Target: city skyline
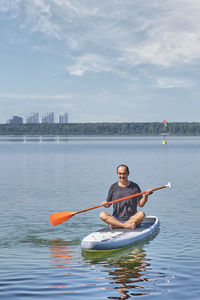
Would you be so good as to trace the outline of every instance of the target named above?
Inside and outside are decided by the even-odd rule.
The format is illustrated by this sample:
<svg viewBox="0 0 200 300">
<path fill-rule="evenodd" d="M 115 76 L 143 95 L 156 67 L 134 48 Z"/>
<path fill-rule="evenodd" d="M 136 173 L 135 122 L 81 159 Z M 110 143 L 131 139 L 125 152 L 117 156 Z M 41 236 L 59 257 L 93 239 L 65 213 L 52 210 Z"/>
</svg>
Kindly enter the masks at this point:
<svg viewBox="0 0 200 300">
<path fill-rule="evenodd" d="M 15 116 L 17 115 L 13 116 L 4 123 L 11 124 L 20 124 L 18 123 L 32 124 L 37 123 L 35 124 L 42 123 L 68 123 L 69 118 L 69 114 L 65 112 L 66 113 L 62 113 L 56 114 L 53 112 L 48 112 L 44 114 L 38 113 L 39 112 L 34 112 L 29 115 L 26 115 L 26 117 L 20 116 L 21 115 Z M 21 118 L 21 122 L 20 120 Z"/>
<path fill-rule="evenodd" d="M 0 32 L 1 36 L 0 53 L 0 78 L 1 82 L 0 91 L 0 123 L 4 123 L 10 117 L 10 111 L 14 115 L 25 114 L 29 111 L 39 111 L 44 114 L 47 110 L 56 112 L 67 111 L 70 115 L 70 122 L 159 122 L 165 119 L 169 122 L 200 122 L 199 112 L 200 106 L 199 72 L 200 58 L 200 2 L 196 0 L 168 0 L 136 1 L 122 0 L 108 1 L 56 0 L 8 1 L 2 0 L 0 4 L 0 15 L 1 21 Z"/>
</svg>

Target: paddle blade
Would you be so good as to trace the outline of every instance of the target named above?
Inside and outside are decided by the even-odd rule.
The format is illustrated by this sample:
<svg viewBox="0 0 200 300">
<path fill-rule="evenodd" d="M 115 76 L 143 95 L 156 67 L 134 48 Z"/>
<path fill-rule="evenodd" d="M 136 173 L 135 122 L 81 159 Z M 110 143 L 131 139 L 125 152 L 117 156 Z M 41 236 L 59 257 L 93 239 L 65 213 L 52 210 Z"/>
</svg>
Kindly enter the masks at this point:
<svg viewBox="0 0 200 300">
<path fill-rule="evenodd" d="M 58 225 L 66 221 L 72 217 L 75 213 L 71 212 L 58 212 L 51 214 L 49 217 L 51 224 L 54 226 Z"/>
</svg>

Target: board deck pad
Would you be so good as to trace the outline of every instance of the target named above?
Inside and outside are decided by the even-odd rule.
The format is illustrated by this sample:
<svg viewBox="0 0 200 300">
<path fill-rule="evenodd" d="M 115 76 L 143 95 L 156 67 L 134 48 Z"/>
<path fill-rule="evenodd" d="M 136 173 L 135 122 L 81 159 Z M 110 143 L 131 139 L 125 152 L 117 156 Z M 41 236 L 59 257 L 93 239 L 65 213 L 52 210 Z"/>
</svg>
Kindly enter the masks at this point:
<svg viewBox="0 0 200 300">
<path fill-rule="evenodd" d="M 144 239 L 152 235 L 156 230 L 159 226 L 159 221 L 157 217 L 151 216 L 147 216 L 144 220 L 135 230 L 129 229 L 122 229 L 124 228 L 111 229 L 108 227 L 99 230 L 88 235 L 83 239 L 81 243 L 81 247 L 85 250 L 109 250 L 116 249 L 128 246 L 134 243 Z"/>
</svg>

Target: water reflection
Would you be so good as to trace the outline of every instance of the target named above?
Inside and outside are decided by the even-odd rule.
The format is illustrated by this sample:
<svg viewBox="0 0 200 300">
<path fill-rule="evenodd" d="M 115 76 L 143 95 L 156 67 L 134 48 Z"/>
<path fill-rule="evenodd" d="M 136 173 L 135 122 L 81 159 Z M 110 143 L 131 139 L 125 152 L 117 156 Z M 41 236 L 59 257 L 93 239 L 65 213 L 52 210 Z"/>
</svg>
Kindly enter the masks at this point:
<svg viewBox="0 0 200 300">
<path fill-rule="evenodd" d="M 19 136 L 1 136 L 0 138 L 0 142 L 20 142 L 25 143 L 25 144 L 29 142 L 36 142 L 40 143 L 45 142 L 58 142 L 56 143 L 63 142 L 68 142 L 68 136 L 47 136 L 39 135 L 25 136 L 21 135 Z"/>
<path fill-rule="evenodd" d="M 72 255 L 72 251 L 67 248 L 67 246 L 57 245 L 55 244 L 50 246 L 50 259 L 51 263 L 50 266 L 53 267 L 65 267 L 70 265 L 71 263 Z"/>
<path fill-rule="evenodd" d="M 156 292 L 155 289 L 156 289 L 155 282 L 159 279 L 167 276 L 163 273 L 155 274 L 154 275 L 151 266 L 151 260 L 147 256 L 145 251 L 141 248 L 128 249 L 114 252 L 106 253 L 104 252 L 105 256 L 95 256 L 93 259 L 91 253 L 82 253 L 87 262 L 101 264 L 102 266 L 102 272 L 105 272 L 109 275 L 105 277 L 109 280 L 109 285 L 105 289 L 113 289 L 119 292 L 120 296 L 108 296 L 107 299 L 127 299 L 133 296 L 137 296 L 148 295 Z"/>
<path fill-rule="evenodd" d="M 111 258 L 109 261 L 109 267 L 112 269 L 108 272 L 110 276 L 110 278 L 114 281 L 110 284 L 115 285 L 114 289 L 116 289 L 121 295 L 121 297 L 108 297 L 108 299 L 126 299 L 130 298 L 129 291 L 132 291 L 131 295 L 146 295 L 149 293 L 143 291 L 139 292 L 138 290 L 144 290 L 143 282 L 148 281 L 148 277 L 145 275 L 150 268 L 150 260 L 147 260 L 145 251 L 141 249 L 135 249 L 126 257 L 123 256 L 119 258 Z"/>
<path fill-rule="evenodd" d="M 59 243 L 60 244 L 55 243 L 55 244 L 50 245 L 50 267 L 57 268 L 64 268 L 65 272 L 63 274 L 64 276 L 68 276 L 72 275 L 72 268 L 71 263 L 72 265 L 72 259 L 73 251 L 68 248 L 70 247 L 65 244 L 67 243 L 66 241 L 63 245 Z M 62 284 L 57 284 L 57 281 L 55 281 L 56 284 L 50 286 L 50 288 L 54 289 L 58 293 L 74 293 L 74 291 L 68 289 L 67 280 L 64 280 L 64 284 L 62 281 Z"/>
</svg>

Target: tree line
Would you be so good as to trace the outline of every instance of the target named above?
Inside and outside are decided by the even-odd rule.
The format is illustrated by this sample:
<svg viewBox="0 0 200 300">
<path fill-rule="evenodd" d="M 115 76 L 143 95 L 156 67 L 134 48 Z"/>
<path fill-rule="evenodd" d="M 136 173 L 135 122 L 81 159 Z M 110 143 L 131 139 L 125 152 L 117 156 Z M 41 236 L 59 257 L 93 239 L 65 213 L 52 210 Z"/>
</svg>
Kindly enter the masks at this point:
<svg viewBox="0 0 200 300">
<path fill-rule="evenodd" d="M 200 122 L 176 122 L 168 123 L 166 128 L 162 122 L 123 122 L 119 123 L 105 122 L 103 123 L 78 123 L 56 124 L 0 124 L 0 135 L 139 135 L 152 136 L 161 135 L 165 132 L 166 135 L 190 135 L 196 136 L 200 135 Z"/>
</svg>

